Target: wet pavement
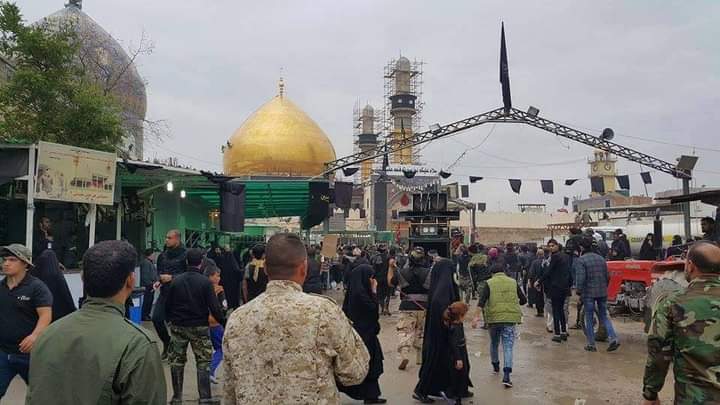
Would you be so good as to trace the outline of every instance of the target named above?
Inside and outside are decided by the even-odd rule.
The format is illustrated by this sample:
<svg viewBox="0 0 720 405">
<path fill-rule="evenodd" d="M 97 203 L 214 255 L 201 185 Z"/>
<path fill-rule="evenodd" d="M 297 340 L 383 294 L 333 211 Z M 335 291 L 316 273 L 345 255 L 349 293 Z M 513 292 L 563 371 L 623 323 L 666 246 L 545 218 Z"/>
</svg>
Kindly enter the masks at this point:
<svg viewBox="0 0 720 405">
<path fill-rule="evenodd" d="M 607 343 L 598 343 L 598 353 L 590 353 L 583 350 L 585 339 L 580 331 L 572 331 L 568 342 L 561 344 L 550 341 L 551 335 L 546 332 L 543 318 L 534 317 L 534 309 L 524 307 L 523 324 L 518 327 L 518 339 L 515 344 L 512 380 L 515 386 L 507 390 L 501 383 L 501 375 L 494 375 L 491 371 L 489 356 L 489 338 L 485 330 L 472 328 L 466 323 L 466 334 L 471 365 L 471 379 L 474 385 L 474 398 L 464 400 L 463 404 L 569 404 L 574 405 L 617 404 L 637 404 L 641 402 L 642 378 L 646 355 L 645 340 L 642 323 L 623 318 L 614 318 L 613 323 L 622 343 L 618 351 L 611 353 L 605 351 Z M 397 314 L 380 318 L 382 329 L 380 338 L 385 356 L 384 366 L 385 371 L 380 380 L 381 389 L 389 404 L 417 404 L 410 396 L 416 383 L 419 366 L 411 365 L 404 371 L 397 370 L 399 359 L 395 350 L 396 339 L 395 326 Z M 198 403 L 193 360 L 190 354 L 186 371 L 184 392 L 187 403 Z M 21 379 L 15 378 L 6 397 L 1 401 L 3 405 L 18 405 L 23 403 L 25 387 Z M 672 378 L 670 374 L 660 398 L 664 403 L 672 401 Z M 343 397 L 342 405 L 363 403 Z M 213 394 L 221 395 L 221 385 L 213 385 Z M 570 320 L 575 321 L 575 308 L 571 305 Z M 169 368 L 165 365 L 166 381 L 170 381 Z M 391 308 L 398 305 L 397 299 L 393 299 Z M 152 330 L 152 324 L 144 324 L 148 329 Z M 445 403 L 440 400 L 435 403 Z"/>
</svg>

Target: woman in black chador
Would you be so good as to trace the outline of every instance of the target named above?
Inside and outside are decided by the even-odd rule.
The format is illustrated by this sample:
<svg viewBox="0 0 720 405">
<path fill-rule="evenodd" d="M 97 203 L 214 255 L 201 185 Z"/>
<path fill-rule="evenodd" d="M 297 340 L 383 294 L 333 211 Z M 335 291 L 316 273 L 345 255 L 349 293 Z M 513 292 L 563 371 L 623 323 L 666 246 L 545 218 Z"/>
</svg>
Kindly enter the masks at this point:
<svg viewBox="0 0 720 405">
<path fill-rule="evenodd" d="M 451 356 L 449 342 L 449 331 L 443 320 L 444 311 L 454 302 L 459 301 L 459 295 L 458 288 L 453 278 L 454 270 L 454 263 L 447 259 L 442 259 L 434 265 L 431 275 L 431 282 L 428 297 L 428 306 L 425 325 L 421 368 L 419 374 L 419 381 L 416 386 L 413 394 L 413 398 L 423 403 L 430 403 L 434 401 L 427 396 L 441 396 L 448 388 L 450 384 L 451 368 Z"/>
<path fill-rule="evenodd" d="M 348 286 L 343 304 L 343 310 L 352 322 L 353 326 L 364 342 L 370 355 L 369 370 L 366 378 L 361 384 L 353 386 L 345 386 L 339 385 L 339 390 L 356 400 L 364 400 L 364 404 L 383 404 L 388 401 L 380 397 L 381 393 L 378 380 L 383 371 L 383 354 L 378 335 L 380 331 L 377 294 L 377 282 L 374 278 L 374 269 L 368 264 L 361 264 L 353 269 L 348 278 Z"/>
</svg>

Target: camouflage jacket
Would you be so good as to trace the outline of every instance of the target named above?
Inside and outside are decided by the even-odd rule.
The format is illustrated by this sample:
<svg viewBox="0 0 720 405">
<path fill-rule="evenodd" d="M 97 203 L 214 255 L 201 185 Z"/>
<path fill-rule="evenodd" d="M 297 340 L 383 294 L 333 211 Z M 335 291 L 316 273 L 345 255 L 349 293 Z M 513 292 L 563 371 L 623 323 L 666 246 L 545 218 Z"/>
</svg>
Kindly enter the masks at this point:
<svg viewBox="0 0 720 405">
<path fill-rule="evenodd" d="M 363 381 L 368 371 L 369 363 L 369 354 L 363 342 L 339 307 L 330 298 L 303 293 L 301 286 L 291 281 L 274 280 L 268 283 L 266 291 L 250 302 L 236 309 L 228 320 L 223 341 L 225 381 L 223 403 L 231 405 L 242 404 L 340 404 L 336 381 L 344 385 L 357 385 Z"/>
<path fill-rule="evenodd" d="M 652 400 L 656 398 L 664 383 L 670 362 L 674 363 L 675 389 L 675 404 L 712 404 L 720 403 L 720 317 L 720 276 L 709 274 L 703 277 L 694 279 L 685 290 L 674 293 L 659 303 L 653 318 L 648 337 L 648 356 L 644 376 L 643 397 Z"/>
</svg>

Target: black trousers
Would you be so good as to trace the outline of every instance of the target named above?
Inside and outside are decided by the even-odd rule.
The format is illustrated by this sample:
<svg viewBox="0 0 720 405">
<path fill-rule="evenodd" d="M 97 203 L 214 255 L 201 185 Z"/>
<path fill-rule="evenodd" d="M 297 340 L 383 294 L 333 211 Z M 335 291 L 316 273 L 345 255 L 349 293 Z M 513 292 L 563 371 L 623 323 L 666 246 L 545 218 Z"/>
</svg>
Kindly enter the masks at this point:
<svg viewBox="0 0 720 405">
<path fill-rule="evenodd" d="M 567 319 L 565 318 L 564 305 L 565 301 L 567 298 L 567 291 L 553 291 L 550 293 L 550 297 L 553 314 L 554 334 L 559 335 L 562 333 L 567 333 Z"/>
<path fill-rule="evenodd" d="M 152 321 L 158 335 L 163 343 L 164 347 L 163 351 L 167 351 L 169 349 L 170 341 L 170 335 L 167 326 L 165 322 L 166 319 L 165 306 L 167 295 L 161 290 L 160 296 L 159 296 L 155 306 L 155 310 L 153 312 Z"/>
<path fill-rule="evenodd" d="M 141 312 L 142 316 L 141 320 L 145 320 L 149 318 L 152 307 L 154 296 L 154 290 L 151 284 L 150 286 L 145 286 L 145 291 L 143 297 L 142 307 Z"/>
</svg>

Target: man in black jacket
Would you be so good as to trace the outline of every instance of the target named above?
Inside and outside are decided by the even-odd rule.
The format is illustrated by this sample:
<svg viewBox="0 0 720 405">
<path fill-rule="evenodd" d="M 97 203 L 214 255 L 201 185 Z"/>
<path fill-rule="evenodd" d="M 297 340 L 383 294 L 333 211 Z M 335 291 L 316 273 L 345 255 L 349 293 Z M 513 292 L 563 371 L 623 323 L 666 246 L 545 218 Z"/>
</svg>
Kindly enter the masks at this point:
<svg viewBox="0 0 720 405">
<path fill-rule="evenodd" d="M 561 342 L 567 340 L 567 321 L 564 309 L 564 306 L 570 292 L 571 284 L 570 261 L 567 254 L 563 252 L 560 245 L 555 239 L 551 239 L 548 243 L 548 247 L 551 252 L 551 257 L 549 266 L 540 279 L 535 282 L 534 287 L 537 288 L 542 284 L 546 293 L 550 298 L 552 306 L 554 333 L 553 342 Z"/>
<path fill-rule="evenodd" d="M 201 270 L 203 255 L 201 249 L 190 249 L 187 253 L 188 270 L 174 278 L 168 287 L 166 305 L 166 311 L 171 333 L 171 342 L 168 356 L 171 368 L 171 377 L 174 394 L 171 403 L 176 404 L 182 404 L 182 392 L 184 368 L 186 361 L 187 345 L 191 345 L 196 361 L 198 390 L 201 404 L 220 403 L 211 401 L 210 374 L 209 367 L 213 350 L 209 333 L 209 317 L 210 313 L 221 324 L 225 325 L 225 317 L 212 285 L 208 278 L 204 276 Z"/>
<path fill-rule="evenodd" d="M 175 229 L 167 232 L 165 243 L 166 249 L 158 256 L 157 263 L 157 271 L 159 275 L 159 282 L 160 294 L 154 308 L 152 315 L 152 321 L 158 335 L 163 343 L 163 349 L 162 358 L 166 359 L 170 342 L 170 336 L 166 324 L 165 304 L 167 295 L 167 288 L 172 279 L 185 271 L 187 266 L 186 257 L 186 249 L 182 244 L 180 231 Z"/>
</svg>

